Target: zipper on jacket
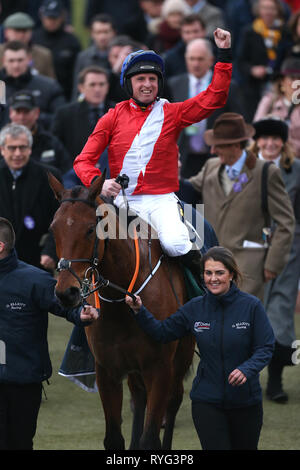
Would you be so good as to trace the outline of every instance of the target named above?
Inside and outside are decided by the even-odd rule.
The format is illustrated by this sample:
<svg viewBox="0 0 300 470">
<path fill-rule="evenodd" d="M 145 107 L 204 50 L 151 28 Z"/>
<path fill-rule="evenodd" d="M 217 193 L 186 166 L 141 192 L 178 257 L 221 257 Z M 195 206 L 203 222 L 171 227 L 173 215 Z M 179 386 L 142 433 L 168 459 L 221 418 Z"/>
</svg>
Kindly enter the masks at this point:
<svg viewBox="0 0 300 470">
<path fill-rule="evenodd" d="M 12 185 L 12 190 L 14 191 L 16 187 L 16 181 L 14 178 Z"/>
<path fill-rule="evenodd" d="M 223 398 L 222 402 L 223 406 L 225 405 L 226 383 L 225 367 L 224 352 L 224 308 L 222 304 L 221 306 L 222 310 L 221 325 L 221 361 L 223 377 Z"/>
</svg>

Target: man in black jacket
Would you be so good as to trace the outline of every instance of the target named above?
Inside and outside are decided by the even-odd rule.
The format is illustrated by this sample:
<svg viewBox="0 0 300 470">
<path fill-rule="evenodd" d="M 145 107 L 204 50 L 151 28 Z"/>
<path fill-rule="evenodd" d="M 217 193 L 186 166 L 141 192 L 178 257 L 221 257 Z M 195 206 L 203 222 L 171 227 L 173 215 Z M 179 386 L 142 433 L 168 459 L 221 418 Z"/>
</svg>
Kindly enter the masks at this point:
<svg viewBox="0 0 300 470">
<path fill-rule="evenodd" d="M 48 183 L 46 167 L 30 159 L 32 143 L 32 134 L 24 125 L 9 124 L 0 131 L 0 148 L 3 158 L 0 162 L 0 216 L 7 218 L 13 225 L 16 235 L 16 249 L 21 260 L 39 267 L 43 266 L 47 269 L 54 269 L 56 264 L 56 253 L 48 233 L 49 226 L 58 207 L 58 204 Z M 46 237 L 46 244 L 42 248 L 41 243 Z"/>
<path fill-rule="evenodd" d="M 42 75 L 33 75 L 29 65 L 30 57 L 28 53 L 28 49 L 26 45 L 17 41 L 11 41 L 4 44 L 3 61 L 3 67 L 0 71 L 0 80 L 4 81 L 6 85 L 6 98 L 7 102 L 12 95 L 16 92 L 24 89 L 31 90 L 35 97 L 38 105 L 41 111 L 40 120 L 46 128 L 49 128 L 54 111 L 60 106 L 62 106 L 66 101 L 61 87 L 56 80 L 50 78 Z"/>
<path fill-rule="evenodd" d="M 77 56 L 80 51 L 81 47 L 80 43 L 75 34 L 65 30 L 66 12 L 62 0 L 44 0 L 40 9 L 41 27 L 35 30 L 33 34 L 33 42 L 50 49 L 52 53 L 56 77 L 58 81 L 63 89 L 66 100 L 70 99 L 72 90 L 73 72 Z"/>
<path fill-rule="evenodd" d="M 104 115 L 110 108 L 115 106 L 115 103 L 108 100 L 107 96 L 109 91 L 109 81 L 108 72 L 99 66 L 93 65 L 83 69 L 78 76 L 79 82 L 78 87 L 81 98 L 80 100 L 66 105 L 58 109 L 54 117 L 52 131 L 64 145 L 73 161 L 81 151 L 97 123 L 98 119 Z M 64 179 L 64 183 L 65 187 L 69 187 L 80 182 L 72 169 Z M 106 154 L 101 157 L 101 172 L 105 168 L 108 170 L 107 155 Z"/>
<path fill-rule="evenodd" d="M 228 98 L 224 107 L 215 111 L 206 119 L 192 125 L 184 129 L 181 133 L 178 142 L 182 166 L 181 173 L 181 178 L 188 178 L 198 173 L 205 163 L 207 159 L 211 157 L 209 149 L 204 140 L 204 132 L 208 129 L 212 128 L 216 118 L 225 112 L 236 112 L 240 114 L 244 114 L 244 107 L 242 101 L 242 96 L 236 82 L 231 80 Z M 197 38 L 190 41 L 186 46 L 185 57 L 187 72 L 170 78 L 168 82 L 169 89 L 172 96 L 172 101 L 177 102 L 183 101 L 196 95 L 207 88 L 212 78 L 212 66 L 215 61 L 213 49 L 209 40 L 202 38 Z"/>
<path fill-rule="evenodd" d="M 51 376 L 52 370 L 47 341 L 48 311 L 80 326 L 85 326 L 98 317 L 98 311 L 90 306 L 78 307 L 71 310 L 62 308 L 55 296 L 54 290 L 56 281 L 46 272 L 18 260 L 14 247 L 15 235 L 12 225 L 7 219 L 0 217 L 0 288 L 1 296 L 0 319 L 0 450 L 32 450 L 41 400 L 42 382 Z"/>
<path fill-rule="evenodd" d="M 164 55 L 165 63 L 165 75 L 168 80 L 169 78 L 186 72 L 185 52 L 187 44 L 192 40 L 198 38 L 206 38 L 206 26 L 204 21 L 199 15 L 195 14 L 190 14 L 185 17 L 182 22 L 180 30 L 181 40 L 177 42 L 177 44 L 170 49 L 166 51 Z"/>
</svg>

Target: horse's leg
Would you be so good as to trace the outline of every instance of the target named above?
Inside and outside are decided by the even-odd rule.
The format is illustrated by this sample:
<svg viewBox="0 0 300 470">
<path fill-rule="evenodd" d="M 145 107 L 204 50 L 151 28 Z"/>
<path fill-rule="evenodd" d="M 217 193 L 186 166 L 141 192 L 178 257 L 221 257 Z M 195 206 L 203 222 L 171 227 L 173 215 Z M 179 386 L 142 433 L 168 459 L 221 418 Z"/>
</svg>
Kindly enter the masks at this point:
<svg viewBox="0 0 300 470">
<path fill-rule="evenodd" d="M 132 432 L 131 437 L 130 450 L 137 450 L 140 448 L 139 445 L 140 439 L 143 431 L 145 414 L 146 404 L 146 391 L 143 383 L 141 377 L 137 374 L 128 374 L 128 384 L 131 394 L 133 405 L 133 417 Z"/>
<path fill-rule="evenodd" d="M 172 442 L 176 416 L 182 402 L 184 390 L 183 383 L 185 376 L 188 371 L 193 359 L 194 349 L 194 341 L 193 337 L 188 336 L 181 339 L 178 345 L 174 359 L 174 374 L 170 392 L 170 396 L 167 407 L 166 418 L 162 448 L 169 451 L 172 447 Z"/>
<path fill-rule="evenodd" d="M 182 381 L 178 380 L 173 381 L 171 395 L 167 406 L 167 410 L 165 420 L 164 432 L 163 437 L 162 449 L 167 450 L 171 450 L 172 446 L 172 442 L 176 416 L 182 402 L 183 394 L 184 390 L 183 388 Z"/>
<path fill-rule="evenodd" d="M 172 367 L 171 362 L 166 361 L 165 364 L 154 365 L 152 369 L 143 374 L 143 378 L 146 386 L 147 394 L 147 406 L 144 430 L 140 440 L 140 448 L 146 450 L 157 449 L 161 449 L 161 442 L 159 437 L 160 431 L 168 400 L 170 384 L 172 380 Z"/>
<path fill-rule="evenodd" d="M 122 382 L 119 383 L 112 380 L 108 375 L 103 367 L 96 363 L 96 379 L 104 411 L 106 424 L 106 430 L 104 442 L 104 446 L 106 450 L 125 450 L 125 443 L 121 431 L 121 419 L 123 395 Z"/>
</svg>

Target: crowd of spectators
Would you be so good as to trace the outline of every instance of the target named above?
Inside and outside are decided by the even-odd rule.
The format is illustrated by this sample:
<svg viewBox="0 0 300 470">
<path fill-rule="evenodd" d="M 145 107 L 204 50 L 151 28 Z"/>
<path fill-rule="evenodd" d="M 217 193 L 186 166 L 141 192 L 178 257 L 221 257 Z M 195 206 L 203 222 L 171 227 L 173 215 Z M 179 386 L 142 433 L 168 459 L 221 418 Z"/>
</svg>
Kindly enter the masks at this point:
<svg viewBox="0 0 300 470">
<path fill-rule="evenodd" d="M 288 141 L 296 158 L 300 158 L 300 0 L 125 0 L 85 0 L 83 24 L 89 32 L 89 44 L 84 48 L 73 21 L 73 3 L 69 0 L 12 0 L 5 2 L 0 0 L 0 78 L 5 84 L 5 104 L 1 104 L 0 129 L 11 123 L 24 125 L 33 136 L 30 159 L 35 160 L 33 168 L 49 169 L 49 165 L 57 176 L 68 187 L 80 183 L 72 168 L 72 163 L 81 150 L 99 118 L 117 103 L 127 98 L 119 80 L 123 61 L 129 53 L 141 49 L 153 49 L 163 57 L 165 62 L 165 79 L 163 97 L 171 101 L 183 101 L 207 88 L 212 78 L 212 68 L 217 59 L 212 38 L 216 27 L 226 28 L 232 33 L 233 77 L 226 107 L 213 113 L 211 117 L 183 130 L 178 141 L 182 180 L 196 176 L 211 157 L 211 150 L 203 138 L 205 132 L 212 128 L 217 118 L 224 112 L 238 113 L 250 124 L 272 115 L 284 120 L 288 127 Z M 22 218 L 17 225 L 28 224 L 31 210 L 22 196 L 22 178 L 18 174 L 10 190 L 12 209 L 0 214 L 15 223 L 17 214 Z M 50 237 L 45 245 L 38 243 L 39 256 L 26 256 L 26 261 L 39 266 L 42 261 L 41 255 L 54 257 Z M 35 199 L 41 213 L 53 212 L 53 200 Z M 107 156 L 104 152 L 98 165 L 102 168 L 107 167 Z M 23 206 L 21 213 L 16 206 L 16 193 Z M 36 185 L 28 181 L 27 192 Z M 4 184 L 11 185 L 10 179 Z M 298 230 L 300 221 L 296 219 Z"/>
<path fill-rule="evenodd" d="M 287 0 L 164 0 L 97 1 L 89 0 L 84 1 L 84 16 L 81 21 L 89 33 L 88 46 L 84 47 L 73 23 L 73 3 L 69 0 L 16 0 L 9 2 L 1 2 L 0 78 L 6 83 L 6 93 L 7 105 L 13 93 L 24 89 L 32 91 L 40 109 L 39 122 L 49 131 L 55 134 L 54 118 L 60 107 L 83 99 L 84 94 L 80 92 L 78 84 L 80 73 L 84 68 L 94 65 L 104 68 L 107 72 L 109 85 L 107 93 L 111 105 L 127 98 L 118 81 L 122 63 L 127 54 L 134 50 L 149 48 L 162 55 L 165 61 L 165 84 L 164 97 L 177 101 L 196 92 L 187 87 L 183 94 L 178 93 L 177 83 L 189 75 L 196 76 L 186 52 L 187 45 L 195 39 L 205 39 L 210 50 L 211 59 L 202 72 L 198 71 L 198 79 L 204 78 L 202 89 L 209 78 L 206 74 L 211 70 L 215 60 L 215 53 L 212 35 L 215 27 L 225 27 L 231 32 L 233 39 L 234 78 L 230 102 L 225 111 L 240 112 L 248 123 L 263 115 L 277 113 L 281 118 L 296 123 L 299 110 L 286 90 L 288 81 L 293 82 L 300 76 L 299 66 L 300 42 L 300 11 L 297 1 Z M 201 158 L 194 157 L 187 174 L 196 173 L 204 162 L 201 150 Z M 296 130 L 293 125 L 290 133 L 298 156 Z M 1 127 L 9 121 L 9 110 L 1 114 Z M 186 161 L 184 145 L 180 143 L 182 163 Z M 197 52 L 193 64 L 205 59 Z M 213 114 L 212 121 L 205 125 L 210 128 L 217 115 Z M 280 101 L 285 113 L 278 111 Z M 70 154 L 70 160 L 74 159 L 77 154 Z M 195 129 L 188 129 L 187 133 L 193 133 Z"/>
</svg>

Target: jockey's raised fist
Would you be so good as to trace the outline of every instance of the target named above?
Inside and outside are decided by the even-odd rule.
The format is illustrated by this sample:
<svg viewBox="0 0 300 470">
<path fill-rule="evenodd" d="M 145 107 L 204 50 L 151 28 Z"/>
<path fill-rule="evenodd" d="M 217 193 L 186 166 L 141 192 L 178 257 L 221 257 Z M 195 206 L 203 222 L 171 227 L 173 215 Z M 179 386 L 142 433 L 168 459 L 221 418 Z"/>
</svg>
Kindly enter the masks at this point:
<svg viewBox="0 0 300 470">
<path fill-rule="evenodd" d="M 214 32 L 214 36 L 215 42 L 218 48 L 230 48 L 231 46 L 231 36 L 230 32 L 220 28 L 217 28 Z"/>
</svg>

